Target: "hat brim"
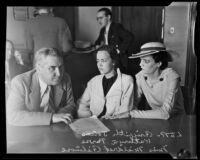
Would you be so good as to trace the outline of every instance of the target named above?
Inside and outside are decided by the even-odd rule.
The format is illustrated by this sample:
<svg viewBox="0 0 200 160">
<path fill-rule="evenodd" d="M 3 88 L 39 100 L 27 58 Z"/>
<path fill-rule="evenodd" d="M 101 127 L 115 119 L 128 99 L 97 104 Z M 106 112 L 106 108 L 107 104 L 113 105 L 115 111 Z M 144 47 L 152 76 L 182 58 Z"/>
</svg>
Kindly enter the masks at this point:
<svg viewBox="0 0 200 160">
<path fill-rule="evenodd" d="M 149 51 L 142 51 L 138 53 L 134 54 L 132 54 L 132 56 L 127 57 L 131 59 L 134 58 L 138 58 L 150 55 L 157 53 L 161 51 L 167 51 L 165 50 L 158 50 L 160 51 L 156 50 L 153 50 Z"/>
</svg>

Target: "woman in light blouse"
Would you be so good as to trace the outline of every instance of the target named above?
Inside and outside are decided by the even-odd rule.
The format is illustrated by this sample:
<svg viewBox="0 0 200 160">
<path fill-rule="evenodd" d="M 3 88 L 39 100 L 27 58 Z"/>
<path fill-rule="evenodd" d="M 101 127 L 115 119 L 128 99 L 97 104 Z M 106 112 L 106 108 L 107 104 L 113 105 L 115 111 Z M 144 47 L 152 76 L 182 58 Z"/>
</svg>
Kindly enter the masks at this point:
<svg viewBox="0 0 200 160">
<path fill-rule="evenodd" d="M 171 61 L 171 58 L 165 47 L 163 43 L 157 42 L 150 42 L 141 46 L 141 49 L 139 53 L 133 55 L 129 58 L 141 58 L 140 66 L 142 70 L 135 75 L 136 79 L 136 95 L 134 99 L 134 103 L 135 109 L 129 112 L 126 112 L 116 116 L 113 118 L 123 118 L 127 117 L 138 118 L 163 119 L 169 119 L 173 115 L 180 113 L 185 113 L 184 108 L 183 102 L 183 98 L 180 86 L 180 77 L 176 71 L 168 67 L 168 62 Z M 138 105 L 142 97 L 145 97 L 147 103 L 150 108 L 147 110 L 140 110 Z"/>
<path fill-rule="evenodd" d="M 78 114 L 79 118 L 89 117 L 94 115 L 100 118 L 110 118 L 121 113 L 126 112 L 132 110 L 133 104 L 133 78 L 129 75 L 124 74 L 120 72 L 116 65 L 117 65 L 117 54 L 115 49 L 107 45 L 105 45 L 98 49 L 96 56 L 97 66 L 99 70 L 100 74 L 94 77 L 88 82 L 87 87 L 79 101 Z"/>
</svg>

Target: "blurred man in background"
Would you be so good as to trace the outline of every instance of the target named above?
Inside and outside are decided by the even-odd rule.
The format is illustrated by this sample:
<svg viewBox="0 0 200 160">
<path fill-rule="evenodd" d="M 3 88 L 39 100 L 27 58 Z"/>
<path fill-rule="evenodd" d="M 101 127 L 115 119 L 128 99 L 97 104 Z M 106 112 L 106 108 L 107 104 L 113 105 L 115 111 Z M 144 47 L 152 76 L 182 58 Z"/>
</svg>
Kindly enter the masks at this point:
<svg viewBox="0 0 200 160">
<path fill-rule="evenodd" d="M 59 17 L 54 17 L 53 12 L 53 8 L 51 7 L 44 6 L 35 7 L 35 10 L 36 9 L 34 13 L 35 18 L 31 19 L 30 18 L 27 22 L 25 31 L 26 43 L 27 48 L 30 49 L 32 53 L 34 53 L 39 49 L 43 47 L 51 47 L 56 48 L 64 55 L 65 55 L 71 50 L 72 46 L 72 38 L 71 33 L 69 29 L 69 27 L 65 21 L 65 20 Z"/>
<path fill-rule="evenodd" d="M 102 8 L 98 10 L 97 15 L 97 22 L 100 24 L 101 28 L 100 33 L 98 38 L 95 42 L 95 47 L 98 48 L 104 44 L 109 45 L 113 47 L 117 50 L 119 61 L 119 67 L 122 73 L 127 73 L 128 63 L 128 56 L 132 54 L 132 47 L 134 44 L 133 42 L 134 38 L 133 34 L 127 30 L 125 30 L 123 26 L 121 24 L 113 22 L 112 19 L 112 13 L 110 9 L 106 8 Z"/>
</svg>

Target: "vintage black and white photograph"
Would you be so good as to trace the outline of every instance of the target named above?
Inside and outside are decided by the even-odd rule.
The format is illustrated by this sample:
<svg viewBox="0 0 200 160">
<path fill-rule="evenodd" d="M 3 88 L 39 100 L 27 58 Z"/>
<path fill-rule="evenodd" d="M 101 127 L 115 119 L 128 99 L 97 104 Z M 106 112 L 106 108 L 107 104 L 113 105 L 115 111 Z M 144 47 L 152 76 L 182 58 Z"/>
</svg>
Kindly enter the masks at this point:
<svg viewBox="0 0 200 160">
<path fill-rule="evenodd" d="M 104 154 L 108 155 L 115 154 L 168 154 L 172 159 L 189 158 L 197 158 L 197 113 L 196 96 L 197 74 L 197 52 L 199 45 L 197 30 L 199 26 L 198 3 L 189 1 L 187 2 L 172 2 L 165 6 L 27 6 L 6 6 L 5 74 L 6 122 L 6 154 L 88 154 Z"/>
</svg>

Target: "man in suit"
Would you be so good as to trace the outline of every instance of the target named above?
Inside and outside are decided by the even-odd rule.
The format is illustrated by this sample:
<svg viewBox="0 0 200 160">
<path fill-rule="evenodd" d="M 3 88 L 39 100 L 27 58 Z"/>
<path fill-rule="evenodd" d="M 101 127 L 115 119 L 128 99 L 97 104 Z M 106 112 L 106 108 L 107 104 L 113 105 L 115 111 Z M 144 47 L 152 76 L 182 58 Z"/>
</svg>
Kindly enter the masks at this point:
<svg viewBox="0 0 200 160">
<path fill-rule="evenodd" d="M 63 121 L 67 124 L 71 122 L 76 112 L 76 109 L 73 96 L 70 76 L 66 73 L 64 73 L 64 66 L 62 56 L 57 49 L 51 48 L 42 48 L 36 52 L 34 62 L 35 67 L 33 70 L 29 71 L 17 76 L 12 80 L 10 93 L 7 102 L 7 115 L 8 123 L 12 125 L 22 126 L 45 125 L 50 125 L 51 123 L 55 123 Z"/>
<path fill-rule="evenodd" d="M 98 38 L 95 42 L 95 47 L 98 48 L 104 44 L 109 45 L 113 47 L 117 50 L 119 61 L 119 67 L 122 72 L 127 73 L 128 65 L 128 56 L 132 54 L 132 49 L 134 37 L 132 33 L 127 30 L 126 31 L 122 25 L 118 23 L 112 22 L 112 14 L 109 8 L 102 8 L 98 10 L 97 15 L 97 20 L 101 27 L 100 33 Z"/>
<path fill-rule="evenodd" d="M 54 17 L 53 12 L 53 7 L 40 6 L 39 7 L 35 7 L 37 12 L 37 16 L 33 19 L 29 19 L 26 24 L 25 34 L 26 44 L 27 48 L 31 50 L 33 54 L 34 53 L 39 49 L 43 47 L 51 47 L 56 48 L 65 55 L 66 54 L 71 50 L 72 46 L 72 40 L 71 33 L 67 24 L 64 19 L 63 19 L 59 17 Z"/>
</svg>

